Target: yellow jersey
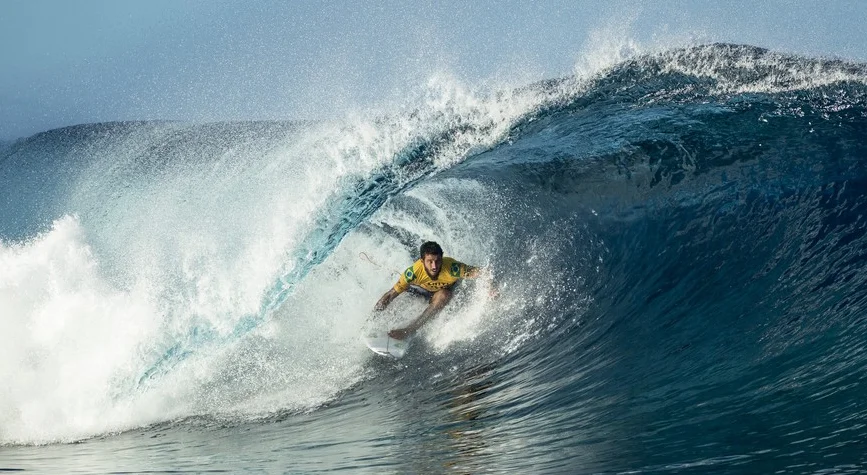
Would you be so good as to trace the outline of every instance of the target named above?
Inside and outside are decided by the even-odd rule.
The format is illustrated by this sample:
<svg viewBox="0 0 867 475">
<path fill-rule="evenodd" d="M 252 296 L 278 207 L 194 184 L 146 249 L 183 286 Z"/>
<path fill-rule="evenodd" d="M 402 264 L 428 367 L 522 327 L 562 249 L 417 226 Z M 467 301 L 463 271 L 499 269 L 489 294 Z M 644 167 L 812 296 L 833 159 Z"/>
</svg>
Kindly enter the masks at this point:
<svg viewBox="0 0 867 475">
<path fill-rule="evenodd" d="M 402 273 L 398 281 L 393 288 L 398 294 L 407 290 L 410 285 L 417 286 L 430 292 L 436 292 L 444 288 L 448 288 L 455 284 L 459 279 L 469 277 L 469 274 L 476 271 L 475 267 L 469 266 L 454 259 L 449 257 L 443 257 L 442 266 L 437 279 L 435 280 L 428 275 L 424 267 L 423 261 L 420 259 L 416 261 Z"/>
</svg>

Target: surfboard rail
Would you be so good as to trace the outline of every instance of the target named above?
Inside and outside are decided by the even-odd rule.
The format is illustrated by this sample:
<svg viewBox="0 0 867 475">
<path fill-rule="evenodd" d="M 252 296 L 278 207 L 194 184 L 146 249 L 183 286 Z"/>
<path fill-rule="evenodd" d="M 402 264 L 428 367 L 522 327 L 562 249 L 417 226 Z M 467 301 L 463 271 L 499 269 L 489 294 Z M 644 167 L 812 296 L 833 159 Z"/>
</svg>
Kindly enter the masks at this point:
<svg viewBox="0 0 867 475">
<path fill-rule="evenodd" d="M 388 336 L 387 332 L 381 332 L 366 336 L 364 340 L 368 348 L 373 352 L 377 354 L 398 359 L 403 357 L 408 349 L 411 339 L 399 340 Z"/>
</svg>

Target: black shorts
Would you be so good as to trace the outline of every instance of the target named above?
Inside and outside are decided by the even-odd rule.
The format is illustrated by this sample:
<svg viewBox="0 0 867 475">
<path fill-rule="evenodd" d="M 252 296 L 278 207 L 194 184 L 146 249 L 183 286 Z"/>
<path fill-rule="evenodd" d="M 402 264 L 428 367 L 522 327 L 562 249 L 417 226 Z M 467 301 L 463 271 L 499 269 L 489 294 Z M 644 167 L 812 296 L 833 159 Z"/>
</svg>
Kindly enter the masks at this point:
<svg viewBox="0 0 867 475">
<path fill-rule="evenodd" d="M 434 292 L 429 291 L 421 287 L 413 285 L 410 285 L 406 291 L 415 295 L 423 297 L 429 301 L 432 297 Z M 456 286 L 457 283 L 452 285 L 444 288 L 452 291 Z"/>
<path fill-rule="evenodd" d="M 427 290 L 420 287 L 414 285 L 410 285 L 406 291 L 410 293 L 424 298 L 428 300 L 432 299 L 433 293 Z"/>
</svg>

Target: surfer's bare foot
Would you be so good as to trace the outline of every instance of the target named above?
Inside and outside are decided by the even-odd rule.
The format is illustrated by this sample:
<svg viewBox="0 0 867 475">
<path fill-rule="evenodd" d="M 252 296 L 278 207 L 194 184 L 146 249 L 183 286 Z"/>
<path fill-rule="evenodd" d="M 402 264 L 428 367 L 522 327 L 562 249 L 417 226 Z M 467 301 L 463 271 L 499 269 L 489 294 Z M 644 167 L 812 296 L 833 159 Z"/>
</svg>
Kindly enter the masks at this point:
<svg viewBox="0 0 867 475">
<path fill-rule="evenodd" d="M 410 334 L 407 330 L 403 329 L 393 329 L 388 332 L 388 336 L 395 339 L 402 340 L 406 339 L 409 335 Z"/>
</svg>

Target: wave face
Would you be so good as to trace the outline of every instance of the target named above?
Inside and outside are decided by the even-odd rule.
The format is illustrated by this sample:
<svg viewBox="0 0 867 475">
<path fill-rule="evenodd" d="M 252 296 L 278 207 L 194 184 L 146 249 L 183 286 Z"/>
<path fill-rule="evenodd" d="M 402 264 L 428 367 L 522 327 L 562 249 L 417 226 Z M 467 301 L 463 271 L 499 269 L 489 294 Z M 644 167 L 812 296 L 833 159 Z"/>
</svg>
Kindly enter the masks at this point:
<svg viewBox="0 0 867 475">
<path fill-rule="evenodd" d="M 11 384 L 0 395 L 0 440 L 14 456 L 33 444 L 71 441 L 144 427 L 130 444 L 146 452 L 156 435 L 183 440 L 191 430 L 235 440 L 248 459 L 224 458 L 223 467 L 240 469 L 279 450 L 297 471 L 323 467 L 407 471 L 613 472 L 678 470 L 752 472 L 855 469 L 863 463 L 866 412 L 863 406 L 867 301 L 867 140 L 867 69 L 863 65 L 782 55 L 749 46 L 711 45 L 634 58 L 589 78 L 554 80 L 509 91 L 478 94 L 445 81 L 436 82 L 404 112 L 332 123 L 239 123 L 229 124 L 123 123 L 80 126 L 48 132 L 8 145 L 0 158 L 0 314 L 0 377 Z M 413 317 L 425 304 L 403 296 L 384 314 L 371 317 L 370 308 L 426 239 L 436 239 L 452 257 L 492 268 L 494 281 L 465 282 L 450 305 L 423 333 L 413 350 L 398 365 L 377 360 L 359 343 L 361 333 Z M 488 296 L 491 284 L 502 288 L 498 298 Z"/>
</svg>

